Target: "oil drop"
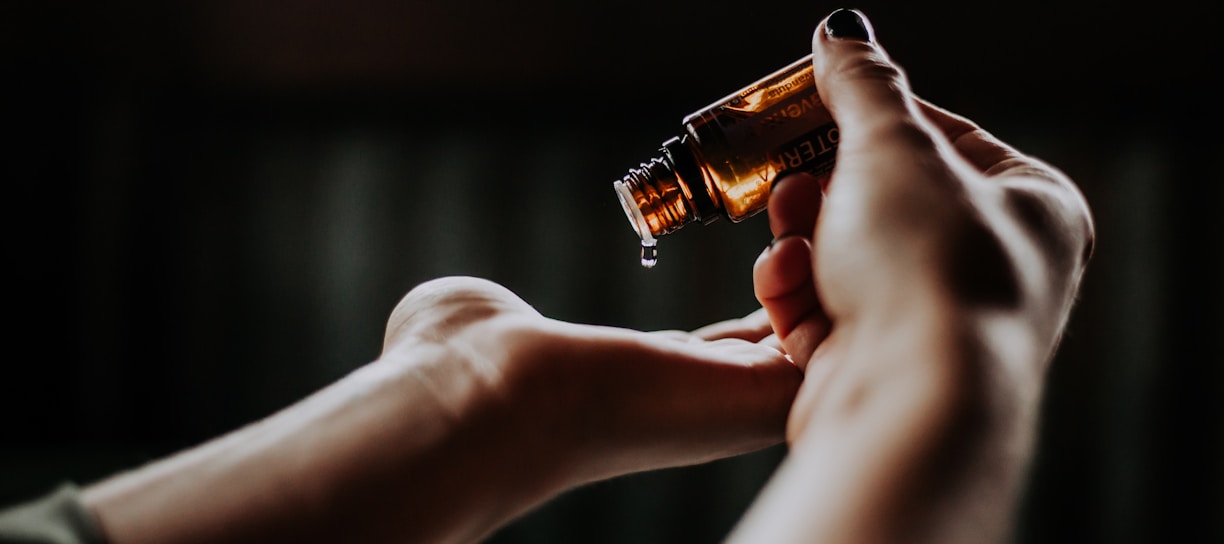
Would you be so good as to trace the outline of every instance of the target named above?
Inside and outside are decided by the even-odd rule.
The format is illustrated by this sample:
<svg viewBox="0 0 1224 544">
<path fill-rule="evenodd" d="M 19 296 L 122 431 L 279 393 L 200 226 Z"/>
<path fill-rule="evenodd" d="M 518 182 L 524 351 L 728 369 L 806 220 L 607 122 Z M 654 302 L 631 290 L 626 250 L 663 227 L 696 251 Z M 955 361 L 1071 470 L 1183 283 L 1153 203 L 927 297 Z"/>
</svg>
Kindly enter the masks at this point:
<svg viewBox="0 0 1224 544">
<path fill-rule="evenodd" d="M 641 243 L 641 254 L 640 261 L 643 268 L 653 268 L 657 263 L 657 244 L 655 240 L 651 239 L 652 240 L 643 240 Z"/>
</svg>

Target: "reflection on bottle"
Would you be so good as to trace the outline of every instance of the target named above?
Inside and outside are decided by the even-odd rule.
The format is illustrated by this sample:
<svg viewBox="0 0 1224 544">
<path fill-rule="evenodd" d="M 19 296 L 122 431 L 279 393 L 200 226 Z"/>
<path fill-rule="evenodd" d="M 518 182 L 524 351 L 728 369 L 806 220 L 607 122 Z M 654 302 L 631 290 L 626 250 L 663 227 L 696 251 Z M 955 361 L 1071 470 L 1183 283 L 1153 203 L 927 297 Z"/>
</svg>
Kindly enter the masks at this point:
<svg viewBox="0 0 1224 544">
<path fill-rule="evenodd" d="M 839 130 L 817 95 L 810 55 L 690 115 L 682 120 L 682 134 L 665 141 L 657 155 L 612 184 L 631 224 L 643 242 L 643 266 L 647 265 L 645 249 L 648 239 L 653 250 L 657 238 L 693 222 L 709 223 L 721 217 L 737 223 L 765 209 L 773 182 L 789 172 L 806 172 L 822 178 L 832 171 Z M 651 267 L 658 256 L 652 249 Z"/>
</svg>

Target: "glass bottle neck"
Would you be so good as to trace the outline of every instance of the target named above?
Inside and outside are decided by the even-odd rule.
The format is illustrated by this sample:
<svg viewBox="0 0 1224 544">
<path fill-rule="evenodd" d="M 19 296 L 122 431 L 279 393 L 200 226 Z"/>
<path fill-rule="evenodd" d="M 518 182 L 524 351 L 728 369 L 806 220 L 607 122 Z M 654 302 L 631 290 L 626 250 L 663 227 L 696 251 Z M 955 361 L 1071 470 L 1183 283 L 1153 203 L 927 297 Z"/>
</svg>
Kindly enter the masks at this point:
<svg viewBox="0 0 1224 544">
<path fill-rule="evenodd" d="M 707 189 L 701 168 L 682 138 L 676 137 L 665 142 L 660 150 L 660 155 L 630 171 L 623 179 L 613 184 L 629 221 L 643 241 L 650 241 L 657 237 L 673 232 L 691 222 L 708 223 L 718 218 L 717 209 Z"/>
</svg>

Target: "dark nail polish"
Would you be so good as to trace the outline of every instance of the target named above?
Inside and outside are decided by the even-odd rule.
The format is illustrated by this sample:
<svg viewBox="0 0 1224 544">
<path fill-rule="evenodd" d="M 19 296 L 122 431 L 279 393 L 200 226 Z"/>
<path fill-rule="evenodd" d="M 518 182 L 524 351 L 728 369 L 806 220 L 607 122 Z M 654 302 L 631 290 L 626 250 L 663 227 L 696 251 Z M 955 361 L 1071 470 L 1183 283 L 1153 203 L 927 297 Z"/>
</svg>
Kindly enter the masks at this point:
<svg viewBox="0 0 1224 544">
<path fill-rule="evenodd" d="M 825 23 L 826 35 L 831 38 L 844 39 L 851 39 L 868 42 L 873 41 L 870 30 L 867 23 L 859 13 L 853 10 L 843 8 L 837 10 L 830 14 Z"/>
</svg>

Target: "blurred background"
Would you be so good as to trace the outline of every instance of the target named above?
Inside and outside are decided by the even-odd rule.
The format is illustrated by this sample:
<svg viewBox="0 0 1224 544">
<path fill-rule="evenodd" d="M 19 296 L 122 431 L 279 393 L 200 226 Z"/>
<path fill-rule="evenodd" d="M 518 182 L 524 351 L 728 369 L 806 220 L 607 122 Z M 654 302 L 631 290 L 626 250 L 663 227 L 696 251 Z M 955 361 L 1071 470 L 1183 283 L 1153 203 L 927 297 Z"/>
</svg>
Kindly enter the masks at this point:
<svg viewBox="0 0 1224 544">
<path fill-rule="evenodd" d="M 839 4 L 808 0 L 760 2 L 634 0 L 618 2 L 217 0 L 210 2 L 5 2 L 0 5 L 5 180 L 9 239 L 6 348 L 0 379 L 0 505 L 32 497 L 67 479 L 83 483 L 205 440 L 282 408 L 378 356 L 385 318 L 401 295 L 423 280 L 453 274 L 480 275 L 508 286 L 547 315 L 565 320 L 649 329 L 693 327 L 753 311 L 750 266 L 770 238 L 763 214 L 739 224 L 692 225 L 661 240 L 658 267 L 639 267 L 637 243 L 610 186 L 677 131 L 681 117 L 806 54 L 813 25 Z M 1221 158 L 1219 79 L 1221 7 L 1211 2 L 1139 6 L 1021 3 L 861 1 L 881 41 L 908 71 L 917 93 L 978 121 L 999 136 L 1061 167 L 1079 182 L 1096 215 L 1100 242 L 1045 399 L 1039 447 L 1014 534 L 1014 542 L 1224 542 L 1224 380 L 1221 376 Z M 492 542 L 716 542 L 728 532 L 786 451 L 776 447 L 738 459 L 630 476 L 589 486 L 560 497 L 490 537 Z"/>
</svg>

